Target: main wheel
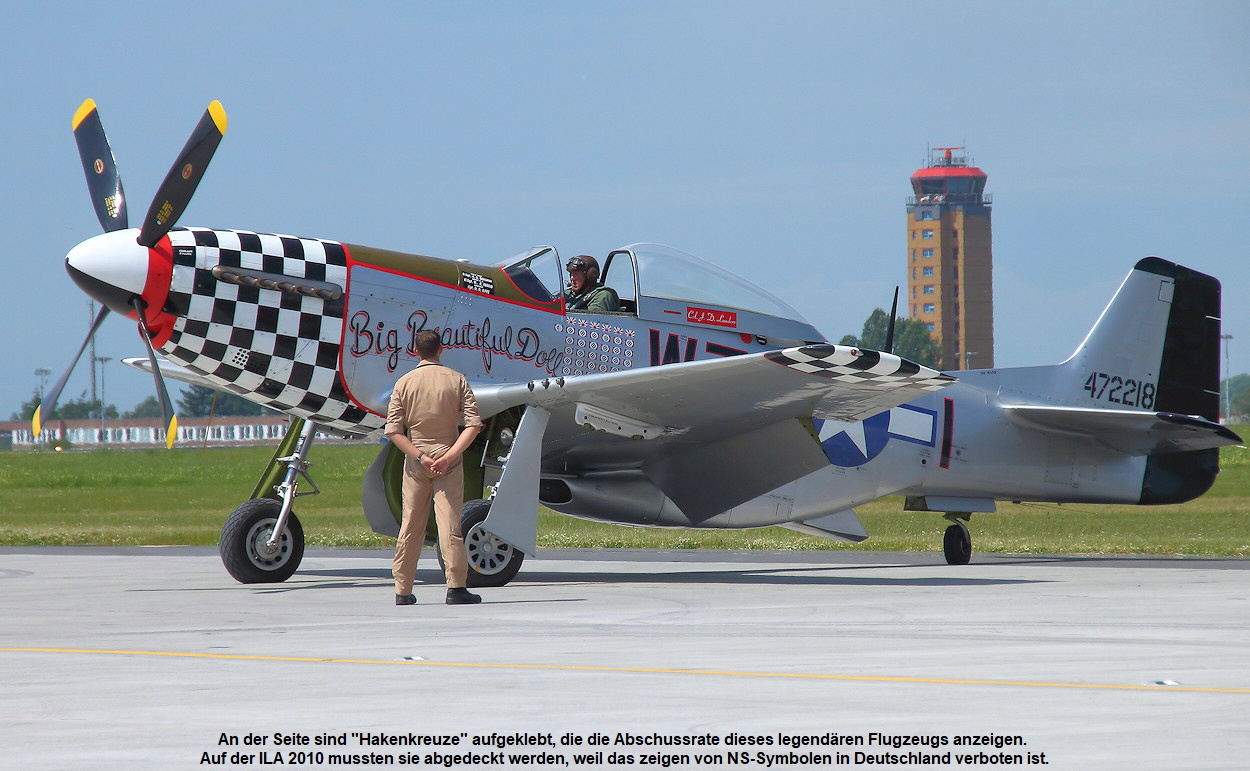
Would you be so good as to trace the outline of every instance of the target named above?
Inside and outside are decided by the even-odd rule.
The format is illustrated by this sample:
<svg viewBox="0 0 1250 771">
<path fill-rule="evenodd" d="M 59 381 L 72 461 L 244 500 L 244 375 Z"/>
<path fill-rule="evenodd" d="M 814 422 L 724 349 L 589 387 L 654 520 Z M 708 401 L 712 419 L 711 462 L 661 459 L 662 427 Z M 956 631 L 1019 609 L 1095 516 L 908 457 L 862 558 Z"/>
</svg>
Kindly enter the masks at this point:
<svg viewBox="0 0 1250 771">
<path fill-rule="evenodd" d="M 243 503 L 230 514 L 221 530 L 219 552 L 227 572 L 241 583 L 276 583 L 285 581 L 293 575 L 302 560 L 305 545 L 302 526 L 293 512 L 288 518 L 286 526 L 272 547 L 268 545 L 281 511 L 281 502 L 268 498 L 257 498 Z"/>
<path fill-rule="evenodd" d="M 961 565 L 970 563 L 972 551 L 971 537 L 967 526 L 962 522 L 957 521 L 946 529 L 943 544 L 945 557 L 948 564 L 955 565 Z"/>
<path fill-rule="evenodd" d="M 476 499 L 465 503 L 462 512 L 462 530 L 467 551 L 469 568 L 467 582 L 470 587 L 495 587 L 504 586 L 516 576 L 524 560 L 524 553 L 482 529 L 481 525 L 489 513 L 491 501 Z"/>
</svg>

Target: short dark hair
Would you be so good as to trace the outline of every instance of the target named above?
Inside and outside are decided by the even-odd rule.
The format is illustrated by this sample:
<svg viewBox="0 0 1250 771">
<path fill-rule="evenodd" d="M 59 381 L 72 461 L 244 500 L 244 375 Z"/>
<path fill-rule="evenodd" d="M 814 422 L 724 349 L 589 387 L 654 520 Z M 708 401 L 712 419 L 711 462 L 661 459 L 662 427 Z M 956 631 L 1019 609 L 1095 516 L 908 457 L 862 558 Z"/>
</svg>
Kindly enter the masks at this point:
<svg viewBox="0 0 1250 771">
<path fill-rule="evenodd" d="M 438 355 L 442 347 L 441 336 L 436 332 L 432 330 L 423 330 L 416 333 L 414 337 L 415 344 L 418 355 L 424 359 L 430 359 Z"/>
</svg>

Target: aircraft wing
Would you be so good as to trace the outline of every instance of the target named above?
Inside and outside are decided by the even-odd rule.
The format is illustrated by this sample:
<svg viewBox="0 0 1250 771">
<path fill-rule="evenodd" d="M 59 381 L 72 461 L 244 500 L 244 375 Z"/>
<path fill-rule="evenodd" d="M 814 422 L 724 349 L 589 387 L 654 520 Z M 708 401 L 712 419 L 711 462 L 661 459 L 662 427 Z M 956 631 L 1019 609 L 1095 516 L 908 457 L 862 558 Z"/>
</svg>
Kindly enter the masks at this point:
<svg viewBox="0 0 1250 771">
<path fill-rule="evenodd" d="M 643 438 L 680 435 L 700 437 L 741 433 L 744 426 L 764 425 L 788 418 L 813 417 L 850 422 L 861 420 L 951 384 L 955 378 L 891 354 L 853 347 L 821 344 L 767 352 L 605 373 L 500 385 L 473 384 L 474 392 L 484 417 L 514 406 L 533 404 L 553 408 L 582 404 L 587 414 L 599 411 L 627 418 Z M 626 435 L 629 425 L 612 432 Z"/>
<path fill-rule="evenodd" d="M 856 422 L 949 385 L 954 378 L 890 354 L 844 346 L 814 345 L 783 350 L 606 373 L 495 386 L 473 386 L 483 416 L 523 404 L 542 407 L 551 413 L 542 446 L 544 469 L 576 474 L 636 468 L 692 518 L 711 517 L 828 465 L 828 460 L 802 419 L 814 417 Z"/>
<path fill-rule="evenodd" d="M 1215 448 L 1242 443 L 1240 437 L 1226 427 L 1199 417 L 1182 415 L 1174 413 L 1036 405 L 1005 405 L 1006 412 L 1013 420 L 1040 430 L 1085 437 L 1129 455 L 1144 456 Z"/>
</svg>

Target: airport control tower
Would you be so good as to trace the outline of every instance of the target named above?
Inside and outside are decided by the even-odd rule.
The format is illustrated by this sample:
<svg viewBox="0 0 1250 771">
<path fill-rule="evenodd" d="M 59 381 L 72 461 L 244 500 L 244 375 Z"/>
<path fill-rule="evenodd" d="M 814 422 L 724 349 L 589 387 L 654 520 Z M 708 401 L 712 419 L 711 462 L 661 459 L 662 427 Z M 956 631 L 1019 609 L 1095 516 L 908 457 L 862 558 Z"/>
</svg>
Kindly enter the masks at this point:
<svg viewBox="0 0 1250 771">
<path fill-rule="evenodd" d="M 993 368 L 994 364 L 991 217 L 991 196 L 984 194 L 987 176 L 982 170 L 970 165 L 962 147 L 932 148 L 927 165 L 910 176 L 914 195 L 908 198 L 908 318 L 923 322 L 942 350 L 941 368 L 948 370 Z"/>
</svg>

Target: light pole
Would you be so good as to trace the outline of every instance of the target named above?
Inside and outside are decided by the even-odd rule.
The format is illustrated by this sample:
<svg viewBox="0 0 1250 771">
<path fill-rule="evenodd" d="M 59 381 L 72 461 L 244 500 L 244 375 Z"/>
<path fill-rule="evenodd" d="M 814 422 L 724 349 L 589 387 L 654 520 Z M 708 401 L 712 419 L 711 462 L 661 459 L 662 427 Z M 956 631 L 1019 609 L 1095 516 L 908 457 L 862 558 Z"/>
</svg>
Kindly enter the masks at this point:
<svg viewBox="0 0 1250 771">
<path fill-rule="evenodd" d="M 51 372 L 51 370 L 47 368 L 36 368 L 33 373 L 40 379 L 38 394 L 41 403 L 46 389 L 46 381 Z"/>
<path fill-rule="evenodd" d="M 1230 334 L 1221 334 L 1221 339 L 1224 343 L 1224 352 L 1225 356 L 1224 371 L 1224 395 L 1225 399 L 1224 422 L 1227 424 L 1231 419 L 1231 399 L 1229 353 L 1229 342 L 1234 337 Z"/>
<path fill-rule="evenodd" d="M 979 354 L 977 352 L 969 351 L 965 353 L 965 365 L 964 370 L 971 370 L 971 358 Z"/>
<path fill-rule="evenodd" d="M 101 424 L 99 441 L 102 446 L 105 442 L 106 435 L 105 420 L 105 380 L 104 375 L 105 371 L 104 364 L 111 360 L 111 357 L 103 356 L 94 357 L 94 361 L 100 363 L 100 416 Z"/>
<path fill-rule="evenodd" d="M 46 391 L 46 381 L 51 372 L 49 368 L 36 368 L 33 373 L 39 378 L 38 403 L 37 407 L 42 404 L 44 395 Z M 39 435 L 39 442 L 41 447 L 46 447 L 46 440 L 47 434 L 46 432 Z M 51 415 L 46 416 L 50 419 Z"/>
<path fill-rule="evenodd" d="M 91 397 L 94 401 L 97 395 L 96 382 L 96 378 L 94 362 L 98 360 L 96 356 L 96 352 L 95 335 L 92 335 L 90 341 L 90 356 L 93 363 L 91 370 Z M 96 314 L 94 300 L 89 300 L 89 324 L 94 323 L 94 319 Z"/>
</svg>

